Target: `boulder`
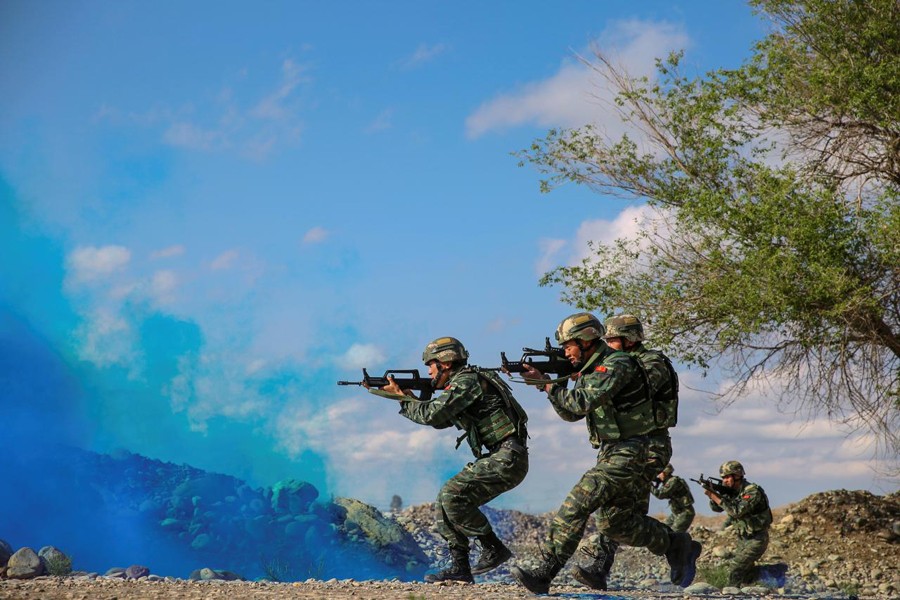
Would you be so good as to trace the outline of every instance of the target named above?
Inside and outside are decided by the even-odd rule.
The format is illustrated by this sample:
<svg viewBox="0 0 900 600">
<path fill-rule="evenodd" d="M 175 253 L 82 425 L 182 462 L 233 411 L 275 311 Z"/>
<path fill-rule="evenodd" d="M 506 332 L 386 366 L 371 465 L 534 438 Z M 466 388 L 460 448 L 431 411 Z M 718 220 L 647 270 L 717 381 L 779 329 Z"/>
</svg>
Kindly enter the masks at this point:
<svg viewBox="0 0 900 600">
<path fill-rule="evenodd" d="M 132 565 L 125 569 L 125 579 L 139 579 L 142 577 L 146 577 L 150 575 L 150 570 L 148 567 L 141 565 Z"/>
<path fill-rule="evenodd" d="M 66 575 L 72 572 L 71 558 L 63 552 L 53 546 L 45 546 L 40 549 L 38 555 L 44 566 L 44 572 L 51 575 L 61 576 Z"/>
<path fill-rule="evenodd" d="M 336 498 L 333 503 L 343 509 L 344 517 L 340 524 L 343 531 L 352 531 L 358 537 L 362 538 L 380 560 L 387 565 L 406 565 L 407 572 L 427 569 L 430 561 L 412 535 L 395 520 L 387 518 L 376 508 L 352 498 Z"/>
<path fill-rule="evenodd" d="M 24 547 L 12 554 L 7 563 L 7 571 L 6 576 L 11 579 L 30 579 L 44 574 L 44 565 L 37 553 L 36 554 L 32 548 Z"/>
<path fill-rule="evenodd" d="M 278 514 L 303 514 L 308 512 L 311 504 L 318 498 L 319 492 L 311 483 L 290 479 L 277 482 L 272 488 L 271 507 Z"/>
<path fill-rule="evenodd" d="M 10 545 L 4 540 L 0 539 L 0 567 L 5 567 L 9 559 L 12 555 L 13 551 Z"/>
</svg>

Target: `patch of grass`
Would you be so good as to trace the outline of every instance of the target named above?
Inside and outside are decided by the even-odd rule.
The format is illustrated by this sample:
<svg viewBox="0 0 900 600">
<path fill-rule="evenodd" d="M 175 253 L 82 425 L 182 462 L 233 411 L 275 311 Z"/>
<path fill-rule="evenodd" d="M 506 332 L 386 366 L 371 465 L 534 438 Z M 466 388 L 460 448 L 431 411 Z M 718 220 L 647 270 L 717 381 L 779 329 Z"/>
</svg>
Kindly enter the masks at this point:
<svg viewBox="0 0 900 600">
<path fill-rule="evenodd" d="M 726 566 L 722 565 L 716 566 L 708 566 L 698 567 L 697 571 L 699 579 L 720 590 L 727 586 L 729 578 L 729 572 Z"/>
<path fill-rule="evenodd" d="M 846 595 L 849 596 L 857 596 L 860 592 L 860 588 L 858 584 L 852 583 L 840 583 L 836 586 Z"/>
<path fill-rule="evenodd" d="M 275 582 L 286 582 L 295 581 L 298 579 L 296 570 L 287 562 L 281 559 L 275 557 L 268 560 L 261 561 L 261 565 L 265 579 Z"/>
<path fill-rule="evenodd" d="M 54 552 L 45 561 L 47 573 L 54 576 L 62 576 L 69 575 L 72 571 L 72 560 L 71 556 L 61 553 Z"/>
</svg>

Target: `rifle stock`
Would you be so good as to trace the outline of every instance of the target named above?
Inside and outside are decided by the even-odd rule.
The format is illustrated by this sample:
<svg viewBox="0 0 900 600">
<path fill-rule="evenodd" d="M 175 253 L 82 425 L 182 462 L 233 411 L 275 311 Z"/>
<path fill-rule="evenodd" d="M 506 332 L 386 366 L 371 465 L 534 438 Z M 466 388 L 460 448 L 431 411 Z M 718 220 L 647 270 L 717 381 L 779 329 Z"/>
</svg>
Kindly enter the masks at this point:
<svg viewBox="0 0 900 600">
<path fill-rule="evenodd" d="M 406 370 L 398 369 L 386 370 L 382 377 L 368 375 L 367 368 L 362 368 L 363 379 L 359 381 L 338 381 L 337 385 L 343 386 L 354 385 L 366 387 L 370 389 L 380 389 L 389 384 L 391 378 L 403 390 L 420 391 L 419 401 L 424 401 L 430 399 L 434 391 L 430 378 L 422 377 L 417 369 L 410 369 Z M 408 377 L 398 377 L 398 375 L 405 375 Z"/>
</svg>

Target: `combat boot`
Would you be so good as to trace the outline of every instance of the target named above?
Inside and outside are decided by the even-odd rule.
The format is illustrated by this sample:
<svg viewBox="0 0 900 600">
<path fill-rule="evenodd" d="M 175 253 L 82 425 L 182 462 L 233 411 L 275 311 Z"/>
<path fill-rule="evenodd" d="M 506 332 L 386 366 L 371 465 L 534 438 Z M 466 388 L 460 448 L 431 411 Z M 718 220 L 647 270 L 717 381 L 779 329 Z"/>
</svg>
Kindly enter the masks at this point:
<svg viewBox="0 0 900 600">
<path fill-rule="evenodd" d="M 510 571 L 514 578 L 531 592 L 540 595 L 544 595 L 549 593 L 550 584 L 561 569 L 563 565 L 558 562 L 555 556 L 548 554 L 543 554 L 543 562 L 535 569 L 530 571 L 519 567 L 512 567 Z"/>
<path fill-rule="evenodd" d="M 690 533 L 672 532 L 670 536 L 670 543 L 665 555 L 670 568 L 670 579 L 673 584 L 686 588 L 693 581 L 696 571 L 696 562 L 703 548 L 700 543 L 692 540 Z"/>
<path fill-rule="evenodd" d="M 576 565 L 573 571 L 573 577 L 586 586 L 597 590 L 606 591 L 608 585 L 607 581 L 608 575 L 611 570 L 615 556 L 602 551 L 597 552 L 584 546 L 581 551 L 593 559 L 591 563 L 583 567 Z"/>
<path fill-rule="evenodd" d="M 425 575 L 424 580 L 430 583 L 445 581 L 458 581 L 468 583 L 474 583 L 473 577 L 470 566 L 467 547 L 462 548 L 450 547 L 451 564 L 445 569 L 436 573 Z"/>
<path fill-rule="evenodd" d="M 505 562 L 512 557 L 512 553 L 492 531 L 487 535 L 478 537 L 482 548 L 481 554 L 478 561 L 471 570 L 473 575 L 481 574 L 489 571 L 497 567 Z"/>
</svg>

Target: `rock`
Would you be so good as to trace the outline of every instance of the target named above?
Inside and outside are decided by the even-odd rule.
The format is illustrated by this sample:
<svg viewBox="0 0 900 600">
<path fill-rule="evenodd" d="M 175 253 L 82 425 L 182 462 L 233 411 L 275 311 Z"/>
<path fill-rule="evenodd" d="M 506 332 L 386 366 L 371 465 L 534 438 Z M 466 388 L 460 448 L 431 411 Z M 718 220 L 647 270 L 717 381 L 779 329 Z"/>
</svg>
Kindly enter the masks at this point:
<svg viewBox="0 0 900 600">
<path fill-rule="evenodd" d="M 13 553 L 12 547 L 4 540 L 0 539 L 0 567 L 5 567 L 9 559 Z"/>
<path fill-rule="evenodd" d="M 44 572 L 51 575 L 60 576 L 67 575 L 72 572 L 71 558 L 54 546 L 45 546 L 37 553 L 44 566 Z"/>
<path fill-rule="evenodd" d="M 105 577 L 124 579 L 126 578 L 126 568 L 114 567 L 106 571 L 104 574 Z"/>
<path fill-rule="evenodd" d="M 44 565 L 41 559 L 33 549 L 28 547 L 23 547 L 11 555 L 7 563 L 7 569 L 6 576 L 11 579 L 30 579 L 44 574 Z"/>
<path fill-rule="evenodd" d="M 148 576 L 150 574 L 150 570 L 148 567 L 140 565 L 132 565 L 125 569 L 125 575 L 126 579 L 137 579 Z"/>
<path fill-rule="evenodd" d="M 205 533 L 203 533 L 196 536 L 192 542 L 190 546 L 196 550 L 201 550 L 207 547 L 211 543 L 212 539 L 210 535 Z"/>
<path fill-rule="evenodd" d="M 206 567 L 191 572 L 189 579 L 193 581 L 243 581 L 244 578 L 233 572 L 226 570 L 219 570 Z"/>
<path fill-rule="evenodd" d="M 272 488 L 271 508 L 277 513 L 303 514 L 309 511 L 310 504 L 318 498 L 319 492 L 311 483 L 290 479 L 277 482 Z"/>
<path fill-rule="evenodd" d="M 684 589 L 684 595 L 711 595 L 719 593 L 719 589 L 712 585 L 704 582 L 699 582 L 691 585 Z"/>
<path fill-rule="evenodd" d="M 374 507 L 351 498 L 336 498 L 333 503 L 344 510 L 345 515 L 341 525 L 345 531 L 359 529 L 365 541 L 386 564 L 408 565 L 412 563 L 419 563 L 422 574 L 429 567 L 429 561 L 412 535 L 394 520 L 386 517 Z M 390 557 L 390 564 L 384 559 Z"/>
</svg>

